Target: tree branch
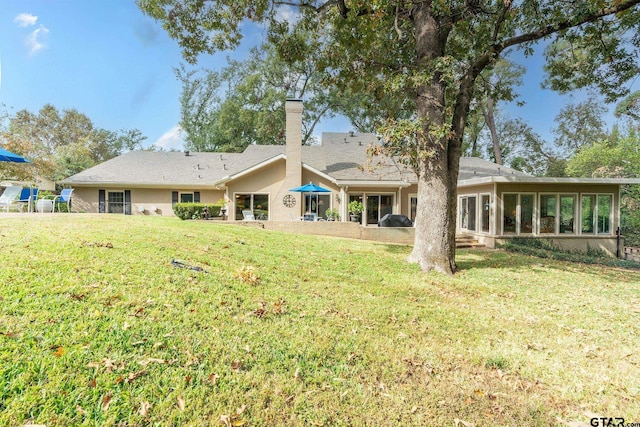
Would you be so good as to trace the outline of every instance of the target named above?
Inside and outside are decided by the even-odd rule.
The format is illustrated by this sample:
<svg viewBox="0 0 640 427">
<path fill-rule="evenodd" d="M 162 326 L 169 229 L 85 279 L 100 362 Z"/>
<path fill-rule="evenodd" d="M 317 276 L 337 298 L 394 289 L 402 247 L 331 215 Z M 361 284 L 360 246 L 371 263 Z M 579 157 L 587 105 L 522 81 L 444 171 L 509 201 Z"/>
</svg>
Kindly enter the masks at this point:
<svg viewBox="0 0 640 427">
<path fill-rule="evenodd" d="M 552 34 L 571 28 L 577 27 L 586 23 L 592 22 L 604 17 L 630 9 L 640 3 L 640 0 L 625 0 L 627 1 L 614 2 L 615 6 L 608 8 L 601 9 L 592 13 L 577 17 L 574 21 L 569 19 L 558 23 L 541 28 L 535 31 L 510 38 L 494 46 L 495 52 L 499 53 L 509 47 L 528 42 L 538 40 Z"/>
</svg>

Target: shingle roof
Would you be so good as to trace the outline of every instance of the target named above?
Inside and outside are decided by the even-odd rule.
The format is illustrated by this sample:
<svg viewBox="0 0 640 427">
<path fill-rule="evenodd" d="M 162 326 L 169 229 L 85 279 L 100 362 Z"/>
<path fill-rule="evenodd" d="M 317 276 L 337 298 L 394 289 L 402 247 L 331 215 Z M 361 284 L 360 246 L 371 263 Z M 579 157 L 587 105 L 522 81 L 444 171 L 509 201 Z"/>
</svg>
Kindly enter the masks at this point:
<svg viewBox="0 0 640 427">
<path fill-rule="evenodd" d="M 180 186 L 196 186 L 206 188 L 277 157 L 285 155 L 285 145 L 251 145 L 242 153 L 196 153 L 136 151 L 129 152 L 65 179 L 61 182 L 68 185 L 110 184 L 153 187 Z M 321 146 L 302 146 L 302 160 L 304 164 L 333 178 L 337 181 L 396 181 L 416 182 L 416 176 L 394 159 L 385 157 L 369 157 L 367 151 L 370 146 L 378 144 L 378 138 L 373 134 L 323 133 Z M 489 176 L 530 176 L 524 173 L 477 158 L 462 157 L 460 168 L 460 180 Z"/>
</svg>

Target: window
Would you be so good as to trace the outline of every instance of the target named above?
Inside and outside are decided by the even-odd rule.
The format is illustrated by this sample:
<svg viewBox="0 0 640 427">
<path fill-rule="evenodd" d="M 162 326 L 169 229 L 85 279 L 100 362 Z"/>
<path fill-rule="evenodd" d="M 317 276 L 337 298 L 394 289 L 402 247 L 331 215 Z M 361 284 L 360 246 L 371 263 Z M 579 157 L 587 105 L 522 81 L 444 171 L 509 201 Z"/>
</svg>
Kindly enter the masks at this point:
<svg viewBox="0 0 640 427">
<path fill-rule="evenodd" d="M 180 193 L 180 202 L 183 203 L 193 203 L 194 201 L 194 197 L 193 193 Z"/>
<path fill-rule="evenodd" d="M 490 194 L 481 195 L 481 232 L 490 232 L 490 215 L 491 209 Z"/>
<path fill-rule="evenodd" d="M 410 213 L 410 217 L 411 221 L 415 224 L 415 220 L 417 211 L 417 196 L 415 195 L 410 195 L 409 197 Z"/>
<path fill-rule="evenodd" d="M 596 195 L 583 195 L 581 205 L 581 230 L 582 234 L 594 234 L 595 230 L 595 226 L 594 222 L 595 218 L 595 213 Z"/>
<path fill-rule="evenodd" d="M 253 213 L 256 220 L 268 220 L 269 210 L 269 198 L 268 194 L 235 194 L 235 220 L 243 220 L 243 210 L 251 210 Z"/>
<path fill-rule="evenodd" d="M 393 202 L 394 198 L 393 195 L 387 195 L 373 194 L 371 195 L 366 195 L 366 214 L 367 224 L 377 224 L 379 220 L 387 214 L 391 214 L 393 210 Z"/>
<path fill-rule="evenodd" d="M 612 195 L 598 195 L 597 198 L 597 234 L 611 234 L 612 206 Z"/>
<path fill-rule="evenodd" d="M 305 213 L 315 213 L 319 217 L 325 217 L 325 211 L 330 208 L 330 201 L 331 197 L 330 194 L 305 193 L 303 203 L 303 209 Z"/>
<path fill-rule="evenodd" d="M 107 193 L 108 198 L 107 201 L 107 213 L 119 213 L 124 214 L 124 203 L 125 201 L 124 196 L 124 192 L 120 191 L 114 192 L 111 191 Z"/>
<path fill-rule="evenodd" d="M 503 234 L 532 234 L 534 231 L 534 224 L 535 202 L 536 198 L 534 194 L 503 194 L 502 198 L 503 204 Z"/>
<path fill-rule="evenodd" d="M 476 206 L 477 196 L 463 196 L 460 200 L 460 225 L 462 229 L 466 229 L 472 231 L 476 231 Z"/>
<path fill-rule="evenodd" d="M 518 194 L 504 194 L 503 197 L 503 234 L 515 234 L 517 231 L 517 218 Z"/>
<path fill-rule="evenodd" d="M 613 204 L 613 195 L 599 194 L 588 194 L 582 196 L 581 203 L 581 230 L 582 234 L 612 234 Z"/>
<path fill-rule="evenodd" d="M 576 195 L 560 195 L 560 215 L 559 232 L 567 234 L 575 234 L 575 228 L 574 224 L 575 220 L 576 200 Z"/>
<path fill-rule="evenodd" d="M 557 194 L 551 195 L 540 195 L 540 234 L 555 234 L 556 230 L 557 204 L 558 198 Z"/>
</svg>

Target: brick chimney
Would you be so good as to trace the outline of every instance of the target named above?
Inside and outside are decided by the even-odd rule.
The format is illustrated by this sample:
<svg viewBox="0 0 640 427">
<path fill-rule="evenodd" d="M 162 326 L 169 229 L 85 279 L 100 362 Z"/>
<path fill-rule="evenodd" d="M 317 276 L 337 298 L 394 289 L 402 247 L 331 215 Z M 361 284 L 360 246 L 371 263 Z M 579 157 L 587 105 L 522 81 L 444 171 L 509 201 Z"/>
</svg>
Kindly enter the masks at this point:
<svg viewBox="0 0 640 427">
<path fill-rule="evenodd" d="M 301 100 L 287 100 L 285 104 L 286 118 L 286 154 L 287 158 L 286 165 L 286 181 L 291 184 L 290 188 L 301 185 L 302 173 L 302 120 L 303 104 Z"/>
<path fill-rule="evenodd" d="M 285 176 L 283 183 L 274 200 L 271 200 L 271 211 L 270 215 L 271 219 L 276 220 L 288 221 L 292 218 L 297 218 L 301 213 L 301 205 L 302 201 L 301 194 L 296 192 L 290 192 L 289 189 L 302 185 L 302 119 L 303 105 L 302 100 L 290 99 L 285 102 L 286 117 L 285 126 L 285 132 L 286 146 L 285 150 L 286 158 Z M 291 207 L 291 201 L 292 197 L 295 201 L 295 205 Z M 284 200 L 287 197 L 287 205 Z"/>
</svg>

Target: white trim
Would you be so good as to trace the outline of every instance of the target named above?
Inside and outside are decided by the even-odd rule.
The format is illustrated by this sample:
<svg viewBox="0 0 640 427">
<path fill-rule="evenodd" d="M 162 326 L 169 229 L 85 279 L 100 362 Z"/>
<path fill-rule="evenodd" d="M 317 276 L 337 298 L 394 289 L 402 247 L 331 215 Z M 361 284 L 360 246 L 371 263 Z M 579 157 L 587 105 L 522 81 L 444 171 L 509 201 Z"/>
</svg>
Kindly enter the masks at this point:
<svg viewBox="0 0 640 427">
<path fill-rule="evenodd" d="M 248 168 L 234 174 L 228 175 L 213 183 L 214 187 L 215 186 L 226 183 L 239 178 L 256 171 L 275 162 L 279 160 L 286 159 L 286 154 L 280 154 L 276 156 L 266 160 Z"/>
<path fill-rule="evenodd" d="M 610 184 L 614 185 L 635 184 L 640 184 L 640 178 L 572 178 L 534 177 L 512 176 L 488 176 L 490 177 L 474 178 L 463 180 L 459 180 L 457 184 L 459 188 L 483 184 L 496 183 L 521 183 L 544 184 Z"/>
<path fill-rule="evenodd" d="M 336 180 L 335 183 L 339 186 L 367 187 L 379 188 L 396 187 L 408 187 L 412 185 L 407 182 L 395 180 L 396 181 L 388 181 L 366 180 L 359 181 L 343 180 Z"/>
</svg>

